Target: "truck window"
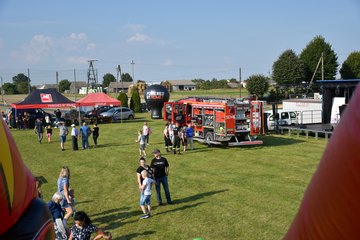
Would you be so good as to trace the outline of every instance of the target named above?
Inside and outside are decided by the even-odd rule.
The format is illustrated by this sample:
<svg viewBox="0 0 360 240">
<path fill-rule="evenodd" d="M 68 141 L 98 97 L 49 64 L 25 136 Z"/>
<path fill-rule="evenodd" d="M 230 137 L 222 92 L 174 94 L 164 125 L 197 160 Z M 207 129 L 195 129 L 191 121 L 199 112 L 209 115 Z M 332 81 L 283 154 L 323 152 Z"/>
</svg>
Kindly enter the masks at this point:
<svg viewBox="0 0 360 240">
<path fill-rule="evenodd" d="M 281 119 L 288 119 L 289 117 L 289 113 L 288 112 L 284 112 L 282 113 L 281 114 Z"/>
<path fill-rule="evenodd" d="M 292 119 L 296 119 L 297 117 L 296 113 L 294 112 L 290 112 L 290 116 Z"/>
</svg>

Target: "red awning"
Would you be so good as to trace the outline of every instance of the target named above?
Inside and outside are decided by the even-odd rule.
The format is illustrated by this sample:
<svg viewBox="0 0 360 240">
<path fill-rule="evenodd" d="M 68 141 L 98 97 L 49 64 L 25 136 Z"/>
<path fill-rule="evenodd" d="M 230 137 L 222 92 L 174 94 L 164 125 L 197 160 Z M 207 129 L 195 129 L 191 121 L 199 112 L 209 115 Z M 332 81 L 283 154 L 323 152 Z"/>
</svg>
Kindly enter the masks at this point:
<svg viewBox="0 0 360 240">
<path fill-rule="evenodd" d="M 91 93 L 89 94 L 83 98 L 76 101 L 76 105 L 79 106 L 119 106 L 121 105 L 121 101 L 111 97 L 104 93 Z"/>
</svg>

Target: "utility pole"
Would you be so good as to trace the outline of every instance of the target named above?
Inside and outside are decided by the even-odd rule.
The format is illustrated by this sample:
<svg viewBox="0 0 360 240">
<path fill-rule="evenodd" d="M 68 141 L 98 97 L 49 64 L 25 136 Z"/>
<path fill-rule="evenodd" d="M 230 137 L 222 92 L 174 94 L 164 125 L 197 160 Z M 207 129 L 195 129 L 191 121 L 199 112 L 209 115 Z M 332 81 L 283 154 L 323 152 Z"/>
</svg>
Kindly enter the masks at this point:
<svg viewBox="0 0 360 240">
<path fill-rule="evenodd" d="M 2 103 L 4 103 L 4 99 L 3 92 L 4 91 L 3 88 L 3 79 L 4 78 L 0 77 L 1 82 L 1 86 L 0 90 L 1 94 Z"/>
<path fill-rule="evenodd" d="M 321 53 L 321 57 L 322 71 L 322 80 L 324 80 L 324 52 Z"/>
<path fill-rule="evenodd" d="M 240 99 L 241 97 L 242 93 L 241 95 L 242 88 L 241 77 L 241 66 L 239 69 L 239 81 L 240 95 Z"/>
<path fill-rule="evenodd" d="M 119 91 L 118 90 L 119 86 L 118 85 L 120 77 L 119 77 L 121 70 L 121 68 L 119 64 L 117 67 L 117 73 L 116 88 L 116 95 L 118 98 L 118 93 Z"/>
<path fill-rule="evenodd" d="M 135 63 L 132 59 L 131 66 L 132 64 L 132 75 L 133 83 L 135 81 L 134 74 L 134 67 Z"/>
<path fill-rule="evenodd" d="M 74 99 L 75 103 L 77 99 L 76 98 L 77 91 L 76 84 L 76 71 L 75 67 L 73 72 L 74 76 L 74 97 L 75 101 Z M 70 91 L 71 93 L 71 88 Z"/>
<path fill-rule="evenodd" d="M 59 88 L 59 82 L 58 78 L 59 80 L 58 72 L 57 70 L 56 75 L 56 81 L 57 89 L 60 93 Z"/>
<path fill-rule="evenodd" d="M 28 93 L 29 95 L 31 91 L 30 82 L 30 71 L 28 67 L 27 71 L 28 69 Z"/>
</svg>

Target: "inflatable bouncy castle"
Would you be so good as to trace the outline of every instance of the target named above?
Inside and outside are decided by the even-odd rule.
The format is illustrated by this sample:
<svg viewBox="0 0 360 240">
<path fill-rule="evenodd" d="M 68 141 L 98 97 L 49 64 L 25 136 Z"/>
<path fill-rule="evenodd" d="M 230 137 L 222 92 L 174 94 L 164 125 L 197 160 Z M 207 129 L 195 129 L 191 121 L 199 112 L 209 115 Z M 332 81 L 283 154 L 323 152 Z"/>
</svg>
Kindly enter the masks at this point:
<svg viewBox="0 0 360 240">
<path fill-rule="evenodd" d="M 290 228 L 284 238 L 285 240 L 304 239 L 335 239 L 360 239 L 360 229 L 359 225 L 360 211 L 360 115 L 359 107 L 360 105 L 360 87 L 358 86 L 349 104 L 341 118 L 341 120 L 330 140 L 320 163 L 306 191 L 298 212 L 294 219 Z"/>
<path fill-rule="evenodd" d="M 12 239 L 16 240 L 27 239 L 54 239 L 54 227 L 51 215 L 46 203 L 37 197 L 37 192 L 34 177 L 29 170 L 24 164 L 14 141 L 7 126 L 1 118 L 0 123 L 0 223 L 0 239 Z"/>
</svg>

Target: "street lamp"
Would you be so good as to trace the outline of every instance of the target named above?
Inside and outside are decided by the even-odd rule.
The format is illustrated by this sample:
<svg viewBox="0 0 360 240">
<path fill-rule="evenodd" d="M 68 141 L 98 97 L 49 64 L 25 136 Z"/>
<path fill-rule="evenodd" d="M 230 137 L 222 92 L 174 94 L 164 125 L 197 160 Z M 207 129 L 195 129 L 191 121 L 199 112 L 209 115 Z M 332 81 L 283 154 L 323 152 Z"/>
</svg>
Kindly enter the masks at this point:
<svg viewBox="0 0 360 240">
<path fill-rule="evenodd" d="M 132 66 L 132 75 L 133 83 L 135 79 L 134 78 L 134 66 L 135 62 L 132 60 L 131 64 Z"/>
</svg>

